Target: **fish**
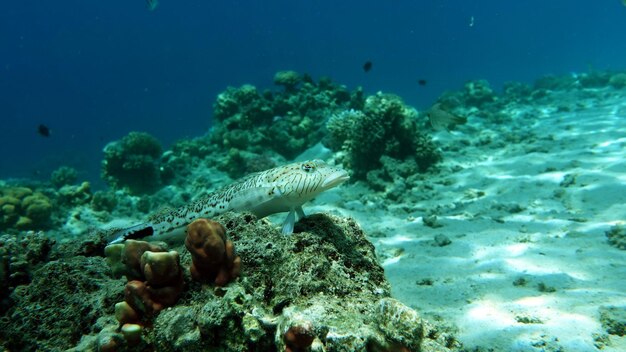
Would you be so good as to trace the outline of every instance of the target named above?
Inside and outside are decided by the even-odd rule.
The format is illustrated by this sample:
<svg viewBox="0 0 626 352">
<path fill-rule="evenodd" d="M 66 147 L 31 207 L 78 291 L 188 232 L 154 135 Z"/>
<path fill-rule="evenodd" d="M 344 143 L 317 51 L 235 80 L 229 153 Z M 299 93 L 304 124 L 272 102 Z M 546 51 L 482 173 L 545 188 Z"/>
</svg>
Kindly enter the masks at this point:
<svg viewBox="0 0 626 352">
<path fill-rule="evenodd" d="M 468 121 L 466 117 L 462 117 L 451 113 L 447 111 L 442 107 L 440 103 L 436 103 L 428 110 L 427 114 L 430 124 L 434 130 L 440 130 L 445 129 L 449 131 L 457 125 L 464 124 Z"/>
<path fill-rule="evenodd" d="M 44 124 L 40 124 L 37 130 L 38 134 L 44 137 L 50 137 L 51 133 L 50 129 L 45 125 Z"/>
<path fill-rule="evenodd" d="M 123 229 L 113 231 L 112 239 L 109 244 L 121 243 L 128 239 L 137 239 L 147 237 L 172 237 L 186 233 L 186 226 L 199 217 L 209 218 L 230 211 L 240 212 L 247 211 L 260 218 L 273 214 L 284 212 L 288 213 L 282 225 L 282 234 L 292 234 L 296 218 L 300 219 L 306 216 L 301 206 L 322 192 L 338 186 L 349 179 L 349 174 L 341 168 L 329 165 L 323 161 L 317 159 L 288 164 L 267 170 L 251 174 L 200 199 L 174 210 L 165 209 L 149 217 L 145 222 Z"/>
<path fill-rule="evenodd" d="M 423 79 L 420 79 L 417 81 L 420 86 L 425 86 L 427 84 L 427 80 Z"/>
<path fill-rule="evenodd" d="M 149 11 L 154 11 L 158 5 L 159 4 L 158 0 L 146 0 L 146 4 Z"/>
<path fill-rule="evenodd" d="M 363 64 L 363 68 L 364 72 L 368 72 L 372 69 L 373 63 L 370 61 L 368 61 Z"/>
</svg>

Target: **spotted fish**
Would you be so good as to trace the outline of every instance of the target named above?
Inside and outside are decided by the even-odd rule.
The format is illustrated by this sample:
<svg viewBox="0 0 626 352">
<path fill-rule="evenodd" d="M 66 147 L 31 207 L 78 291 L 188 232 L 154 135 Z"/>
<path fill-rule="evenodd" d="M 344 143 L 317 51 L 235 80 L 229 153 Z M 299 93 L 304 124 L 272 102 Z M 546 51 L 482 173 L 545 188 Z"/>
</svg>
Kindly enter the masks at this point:
<svg viewBox="0 0 626 352">
<path fill-rule="evenodd" d="M 286 165 L 249 175 L 196 201 L 175 210 L 163 211 L 148 218 L 146 222 L 114 232 L 112 243 L 118 243 L 130 239 L 173 234 L 186 231 L 186 226 L 194 220 L 201 217 L 212 217 L 228 211 L 248 211 L 260 218 L 273 214 L 283 212 L 289 212 L 282 226 L 282 233 L 287 234 L 292 234 L 296 218 L 304 218 L 303 204 L 322 192 L 339 185 L 349 179 L 349 175 L 345 170 L 331 166 L 320 160 L 311 160 Z"/>
</svg>

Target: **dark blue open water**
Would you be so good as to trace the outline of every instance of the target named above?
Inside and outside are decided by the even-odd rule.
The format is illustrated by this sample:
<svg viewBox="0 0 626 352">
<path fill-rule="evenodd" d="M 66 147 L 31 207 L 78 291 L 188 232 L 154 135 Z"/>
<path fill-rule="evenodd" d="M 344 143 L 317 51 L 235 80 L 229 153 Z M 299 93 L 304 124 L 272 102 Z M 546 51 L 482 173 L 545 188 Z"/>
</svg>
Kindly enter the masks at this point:
<svg viewBox="0 0 626 352">
<path fill-rule="evenodd" d="M 495 88 L 507 80 L 530 82 L 542 75 L 587 71 L 591 69 L 626 69 L 626 9 L 619 0 L 593 1 L 576 0 L 474 1 L 447 0 L 341 1 L 184 1 L 162 0 L 154 12 L 147 11 L 144 0 L 78 1 L 4 1 L 0 15 L 0 178 L 33 176 L 45 179 L 59 165 L 72 165 L 83 172 L 82 177 L 97 183 L 102 146 L 134 130 L 146 131 L 158 137 L 166 146 L 177 139 L 202 135 L 211 125 L 211 107 L 216 95 L 226 87 L 250 83 L 260 87 L 271 87 L 274 72 L 288 68 L 317 77 L 324 75 L 351 87 L 362 85 L 368 92 L 383 91 L 395 93 L 419 109 L 427 107 L 445 90 L 458 88 L 470 79 L 488 79 Z M 39 136 L 35 130 L 41 122 L 53 130 L 50 139 Z M 361 67 L 366 60 L 373 61 L 373 69 L 366 75 Z M 418 86 L 417 79 L 427 79 L 427 86 Z"/>
</svg>

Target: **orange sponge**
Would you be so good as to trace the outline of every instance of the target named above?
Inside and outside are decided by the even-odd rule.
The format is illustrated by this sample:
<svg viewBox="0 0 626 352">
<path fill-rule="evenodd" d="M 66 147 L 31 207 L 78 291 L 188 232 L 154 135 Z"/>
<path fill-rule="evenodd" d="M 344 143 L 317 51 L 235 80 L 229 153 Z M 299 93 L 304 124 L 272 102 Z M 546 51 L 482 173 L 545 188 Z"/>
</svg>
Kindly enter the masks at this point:
<svg viewBox="0 0 626 352">
<path fill-rule="evenodd" d="M 234 243 L 226 238 L 225 229 L 222 225 L 214 221 L 203 219 L 197 219 L 188 226 L 185 244 L 192 256 L 192 263 L 190 271 L 193 278 L 198 281 L 212 282 L 219 286 L 223 286 L 238 277 L 241 269 L 241 261 L 240 257 L 235 255 Z"/>
</svg>

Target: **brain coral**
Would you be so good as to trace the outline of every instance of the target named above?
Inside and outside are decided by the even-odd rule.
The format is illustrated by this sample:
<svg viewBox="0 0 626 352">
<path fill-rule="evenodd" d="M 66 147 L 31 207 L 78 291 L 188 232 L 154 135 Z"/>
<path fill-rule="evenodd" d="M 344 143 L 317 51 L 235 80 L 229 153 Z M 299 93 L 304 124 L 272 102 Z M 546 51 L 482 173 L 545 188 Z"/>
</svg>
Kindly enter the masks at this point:
<svg viewBox="0 0 626 352">
<path fill-rule="evenodd" d="M 102 168 L 101 177 L 111 186 L 117 188 L 125 188 L 132 193 L 141 194 L 154 192 L 161 185 L 159 166 L 162 148 L 158 140 L 147 133 L 139 132 L 131 132 L 120 140 L 109 143 L 104 149 L 105 157 L 102 163 Z"/>
</svg>

